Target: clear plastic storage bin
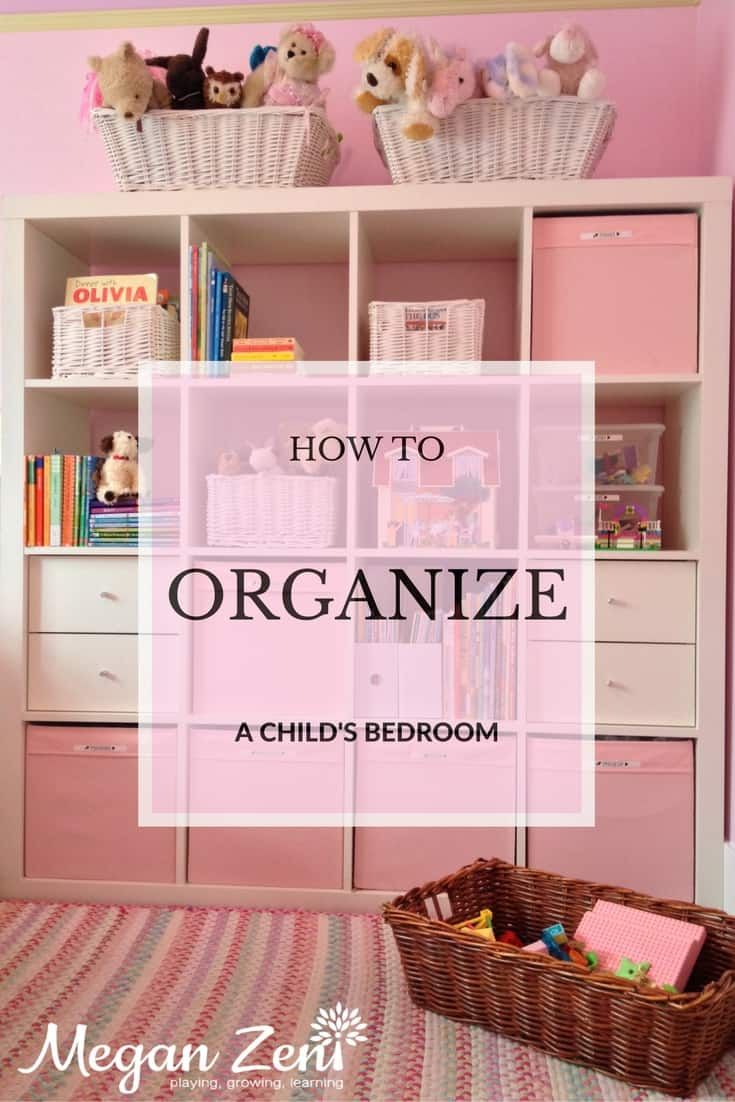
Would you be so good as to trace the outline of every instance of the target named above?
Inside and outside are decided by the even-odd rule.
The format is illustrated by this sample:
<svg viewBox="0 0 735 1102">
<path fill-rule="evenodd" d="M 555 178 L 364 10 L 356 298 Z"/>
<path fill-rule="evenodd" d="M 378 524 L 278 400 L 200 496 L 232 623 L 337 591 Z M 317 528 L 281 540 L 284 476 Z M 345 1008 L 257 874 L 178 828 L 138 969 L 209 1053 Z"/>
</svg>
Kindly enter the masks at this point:
<svg viewBox="0 0 735 1102">
<path fill-rule="evenodd" d="M 591 439 L 594 444 L 594 478 L 597 486 L 650 485 L 656 484 L 659 460 L 659 444 L 666 427 L 661 423 L 640 424 L 598 424 Z M 537 426 L 532 435 L 532 472 L 535 485 L 540 487 L 569 486 L 580 482 L 587 456 L 581 450 L 590 437 L 582 438 L 577 427 L 553 426 Z M 579 448 L 574 447 L 575 439 L 579 441 Z"/>
<path fill-rule="evenodd" d="M 594 547 L 599 532 L 608 530 L 616 533 L 615 547 L 619 550 L 634 550 L 641 546 L 640 525 L 660 525 L 663 485 L 620 485 L 600 486 L 590 493 L 581 492 L 570 486 L 536 487 L 531 496 L 530 536 L 535 547 L 542 548 L 561 548 Z"/>
</svg>

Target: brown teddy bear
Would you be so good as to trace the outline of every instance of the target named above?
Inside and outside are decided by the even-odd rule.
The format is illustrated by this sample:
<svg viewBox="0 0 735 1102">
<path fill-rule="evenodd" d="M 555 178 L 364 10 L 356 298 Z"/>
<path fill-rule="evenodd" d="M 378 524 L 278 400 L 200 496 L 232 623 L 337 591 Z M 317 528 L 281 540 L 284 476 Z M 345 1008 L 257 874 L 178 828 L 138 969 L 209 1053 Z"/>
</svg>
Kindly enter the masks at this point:
<svg viewBox="0 0 735 1102">
<path fill-rule="evenodd" d="M 149 109 L 170 107 L 171 99 L 164 84 L 156 79 L 143 58 L 130 42 L 125 42 L 113 53 L 105 57 L 93 56 L 88 59 L 89 67 L 96 75 L 103 106 L 115 109 L 121 118 L 138 122 L 143 114 Z"/>
<path fill-rule="evenodd" d="M 209 37 L 209 28 L 203 27 L 199 31 L 191 54 L 180 54 L 155 57 L 147 60 L 149 66 L 166 69 L 166 85 L 171 96 L 171 107 L 176 110 L 186 110 L 201 109 L 205 106 L 203 93 L 205 78 L 203 63 L 207 49 Z"/>
<path fill-rule="evenodd" d="M 429 66 L 426 52 L 418 39 L 396 32 L 391 28 L 382 28 L 360 42 L 355 50 L 354 57 L 361 65 L 361 83 L 355 94 L 356 103 L 363 111 L 370 113 L 378 106 L 399 103 L 405 105 L 406 110 L 401 129 L 404 136 L 410 140 L 421 141 L 431 138 L 438 128 L 438 122 L 427 110 L 429 87 Z"/>
<path fill-rule="evenodd" d="M 292 25 L 283 31 L 277 49 L 264 50 L 256 47 L 255 56 L 261 56 L 265 51 L 265 59 L 254 68 L 245 81 L 243 103 L 244 107 L 269 106 L 324 106 L 327 92 L 319 87 L 319 77 L 332 69 L 335 61 L 334 46 L 310 23 Z"/>
<path fill-rule="evenodd" d="M 240 72 L 232 73 L 226 70 L 215 71 L 212 66 L 207 66 L 205 71 L 206 77 L 204 85 L 204 100 L 206 108 L 240 108 L 242 99 L 244 75 Z"/>
</svg>

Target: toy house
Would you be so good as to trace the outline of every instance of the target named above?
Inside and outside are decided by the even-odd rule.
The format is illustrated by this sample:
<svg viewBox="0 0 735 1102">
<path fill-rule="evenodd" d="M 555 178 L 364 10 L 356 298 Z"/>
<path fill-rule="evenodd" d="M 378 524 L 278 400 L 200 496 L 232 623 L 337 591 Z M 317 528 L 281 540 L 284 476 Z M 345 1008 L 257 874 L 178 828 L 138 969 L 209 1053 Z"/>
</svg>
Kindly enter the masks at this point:
<svg viewBox="0 0 735 1102">
<path fill-rule="evenodd" d="M 497 495 L 500 483 L 499 470 L 499 442 L 497 431 L 460 431 L 441 432 L 445 452 L 436 460 L 423 458 L 414 447 L 388 444 L 376 457 L 373 470 L 373 484 L 378 490 L 377 534 L 379 547 L 495 547 Z M 390 441 L 392 433 L 383 438 Z"/>
</svg>

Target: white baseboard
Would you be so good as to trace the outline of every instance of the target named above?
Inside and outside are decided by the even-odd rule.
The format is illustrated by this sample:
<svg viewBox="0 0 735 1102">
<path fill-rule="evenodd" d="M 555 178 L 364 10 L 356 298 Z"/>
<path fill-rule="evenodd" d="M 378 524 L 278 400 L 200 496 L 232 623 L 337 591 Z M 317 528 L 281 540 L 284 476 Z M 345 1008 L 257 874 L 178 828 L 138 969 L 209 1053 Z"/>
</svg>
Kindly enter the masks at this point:
<svg viewBox="0 0 735 1102">
<path fill-rule="evenodd" d="M 731 842 L 725 844 L 724 851 L 724 909 L 731 913 L 735 913 L 735 843 Z"/>
</svg>

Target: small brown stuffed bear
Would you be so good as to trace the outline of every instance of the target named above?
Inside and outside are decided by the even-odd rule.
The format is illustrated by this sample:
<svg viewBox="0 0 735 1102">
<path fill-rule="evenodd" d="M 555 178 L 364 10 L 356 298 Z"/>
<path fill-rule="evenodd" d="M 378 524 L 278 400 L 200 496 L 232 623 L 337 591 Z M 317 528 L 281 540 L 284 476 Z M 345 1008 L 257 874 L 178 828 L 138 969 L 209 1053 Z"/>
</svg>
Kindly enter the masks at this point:
<svg viewBox="0 0 735 1102">
<path fill-rule="evenodd" d="M 96 494 L 97 499 L 104 504 L 113 504 L 118 498 L 130 495 L 137 496 L 139 492 L 138 441 L 134 435 L 124 430 L 119 430 L 102 438 L 99 446 L 105 457 L 98 472 Z"/>
<path fill-rule="evenodd" d="M 232 73 L 225 70 L 215 71 L 212 66 L 208 66 L 205 71 L 206 75 L 204 86 L 204 99 L 206 108 L 240 108 L 243 90 L 244 73 L 239 72 Z"/>
</svg>

